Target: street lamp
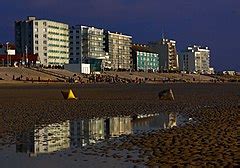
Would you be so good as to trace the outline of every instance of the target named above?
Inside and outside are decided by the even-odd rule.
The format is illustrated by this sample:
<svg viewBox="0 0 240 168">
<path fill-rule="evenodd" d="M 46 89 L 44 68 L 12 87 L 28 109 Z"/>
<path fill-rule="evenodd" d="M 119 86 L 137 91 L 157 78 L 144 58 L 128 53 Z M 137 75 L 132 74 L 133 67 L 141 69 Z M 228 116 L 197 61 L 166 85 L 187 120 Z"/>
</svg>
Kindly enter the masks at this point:
<svg viewBox="0 0 240 168">
<path fill-rule="evenodd" d="M 28 47 L 29 46 L 25 45 L 25 60 L 26 58 L 25 62 L 25 66 L 28 67 Z"/>
<path fill-rule="evenodd" d="M 8 55 L 8 46 L 9 42 L 7 42 L 6 45 L 7 57 L 7 68 L 9 66 Z"/>
</svg>

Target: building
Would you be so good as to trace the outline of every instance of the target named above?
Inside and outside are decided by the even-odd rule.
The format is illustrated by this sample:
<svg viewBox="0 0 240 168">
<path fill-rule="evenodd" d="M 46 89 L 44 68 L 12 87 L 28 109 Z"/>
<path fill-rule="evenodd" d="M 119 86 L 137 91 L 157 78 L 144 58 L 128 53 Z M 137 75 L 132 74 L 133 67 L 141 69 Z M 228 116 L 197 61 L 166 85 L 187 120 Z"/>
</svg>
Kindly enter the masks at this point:
<svg viewBox="0 0 240 168">
<path fill-rule="evenodd" d="M 145 45 L 132 45 L 132 55 L 133 65 L 133 69 L 137 71 L 151 71 L 155 72 L 159 70 L 159 59 L 158 54 L 154 52 L 151 48 Z"/>
<path fill-rule="evenodd" d="M 89 63 L 91 66 L 91 70 L 92 72 L 97 71 L 101 71 L 102 67 L 102 62 L 105 58 L 104 43 L 104 31 L 103 29 L 99 29 L 94 27 L 82 26 L 76 25 L 78 26 L 72 26 L 70 29 L 70 59 L 69 63 L 72 64 L 76 64 Z"/>
<path fill-rule="evenodd" d="M 131 50 L 132 40 L 132 36 L 122 35 L 124 34 L 118 33 L 113 33 L 109 31 L 106 31 L 104 32 L 105 36 L 105 47 L 106 55 L 108 55 L 104 65 L 104 67 L 113 70 L 128 70 L 132 69 Z"/>
<path fill-rule="evenodd" d="M 204 47 L 193 45 L 194 46 L 190 46 L 184 51 L 180 54 L 180 68 L 182 71 L 195 72 L 204 73 L 208 73 L 213 70 L 210 67 L 210 51 L 208 47 Z"/>
<path fill-rule="evenodd" d="M 160 70 L 176 71 L 179 70 L 178 56 L 176 46 L 176 41 L 167 39 L 165 39 L 164 38 L 157 42 L 153 42 L 149 44 L 153 51 L 159 54 Z"/>
<path fill-rule="evenodd" d="M 21 21 L 15 21 L 15 36 L 16 52 L 19 54 L 38 54 L 40 63 L 45 67 L 50 66 L 63 66 L 64 64 L 68 64 L 69 60 L 69 34 L 68 25 L 63 23 L 47 20 L 42 19 L 38 19 L 35 17 L 28 17 L 27 20 Z"/>
</svg>

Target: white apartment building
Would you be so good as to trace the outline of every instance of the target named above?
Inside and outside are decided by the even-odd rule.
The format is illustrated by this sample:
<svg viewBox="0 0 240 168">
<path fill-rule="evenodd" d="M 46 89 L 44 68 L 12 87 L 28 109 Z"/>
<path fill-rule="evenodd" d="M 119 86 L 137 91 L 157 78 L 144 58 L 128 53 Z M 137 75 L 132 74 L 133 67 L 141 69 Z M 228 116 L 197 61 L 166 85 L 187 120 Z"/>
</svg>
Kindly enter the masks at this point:
<svg viewBox="0 0 240 168">
<path fill-rule="evenodd" d="M 21 21 L 15 21 L 15 36 L 16 52 L 19 54 L 23 54 L 27 55 L 29 53 L 34 54 L 38 54 L 40 63 L 44 66 L 54 66 L 58 65 L 63 66 L 64 64 L 68 64 L 69 60 L 69 32 L 68 25 L 63 23 L 47 20 L 42 19 L 38 19 L 35 17 L 28 17 L 27 20 Z"/>
<path fill-rule="evenodd" d="M 179 66 L 178 57 L 176 46 L 176 41 L 163 38 L 163 39 L 159 40 L 161 41 L 151 43 L 149 44 L 152 49 L 157 53 L 159 54 L 159 69 L 162 70 L 168 70 L 172 71 L 179 70 Z"/>
<path fill-rule="evenodd" d="M 208 47 L 203 47 L 195 45 L 191 46 L 189 46 L 186 51 L 182 52 L 180 55 L 180 69 L 184 71 L 193 72 L 206 73 L 210 73 L 208 72 L 212 71 L 210 67 L 210 51 Z"/>
<path fill-rule="evenodd" d="M 131 52 L 132 40 L 132 36 L 124 35 L 121 33 L 113 33 L 109 31 L 105 31 L 105 50 L 107 54 L 108 52 L 108 58 L 107 58 L 105 63 L 105 67 L 113 70 L 122 69 L 129 70 L 133 68 L 132 65 L 132 56 Z"/>
</svg>

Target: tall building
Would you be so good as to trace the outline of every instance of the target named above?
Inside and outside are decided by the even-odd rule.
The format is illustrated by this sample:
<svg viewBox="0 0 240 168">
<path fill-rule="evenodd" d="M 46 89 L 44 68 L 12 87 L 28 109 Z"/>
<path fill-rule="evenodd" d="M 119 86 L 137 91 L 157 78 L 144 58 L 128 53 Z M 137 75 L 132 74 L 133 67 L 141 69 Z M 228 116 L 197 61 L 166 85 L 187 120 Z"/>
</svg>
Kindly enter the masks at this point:
<svg viewBox="0 0 240 168">
<path fill-rule="evenodd" d="M 192 72 L 197 72 L 204 73 L 204 72 L 208 73 L 210 70 L 210 60 L 209 62 L 210 56 L 210 51 L 208 47 L 204 47 L 193 45 L 194 46 L 189 46 L 185 51 L 180 54 L 180 69 L 185 71 Z"/>
<path fill-rule="evenodd" d="M 74 64 L 89 63 L 91 64 L 91 70 L 94 71 L 100 71 L 102 67 L 102 62 L 105 58 L 104 43 L 104 31 L 103 29 L 99 29 L 94 27 L 82 26 L 76 25 L 78 26 L 72 26 L 70 29 L 70 64 Z"/>
<path fill-rule="evenodd" d="M 167 70 L 174 71 L 179 70 L 178 56 L 176 46 L 176 41 L 167 39 L 165 39 L 164 38 L 157 42 L 150 43 L 150 47 L 157 53 L 159 54 L 160 68 L 160 70 Z"/>
<path fill-rule="evenodd" d="M 131 51 L 132 40 L 132 36 L 122 35 L 124 34 L 118 33 L 113 33 L 109 31 L 105 31 L 105 50 L 107 54 L 108 52 L 108 58 L 106 59 L 104 67 L 114 70 L 122 69 L 123 70 L 129 70 L 132 68 Z"/>
<path fill-rule="evenodd" d="M 133 69 L 137 71 L 149 71 L 149 70 L 154 72 L 159 70 L 159 59 L 158 54 L 154 52 L 151 48 L 145 45 L 132 45 L 132 55 L 133 65 Z"/>
<path fill-rule="evenodd" d="M 15 21 L 15 35 L 16 53 L 23 54 L 27 55 L 28 53 L 33 54 L 38 54 L 40 62 L 43 66 L 50 66 L 59 65 L 61 66 L 69 62 L 69 34 L 68 25 L 63 23 L 47 20 L 42 19 L 38 19 L 35 17 L 28 17 L 27 20 L 21 21 Z"/>
</svg>

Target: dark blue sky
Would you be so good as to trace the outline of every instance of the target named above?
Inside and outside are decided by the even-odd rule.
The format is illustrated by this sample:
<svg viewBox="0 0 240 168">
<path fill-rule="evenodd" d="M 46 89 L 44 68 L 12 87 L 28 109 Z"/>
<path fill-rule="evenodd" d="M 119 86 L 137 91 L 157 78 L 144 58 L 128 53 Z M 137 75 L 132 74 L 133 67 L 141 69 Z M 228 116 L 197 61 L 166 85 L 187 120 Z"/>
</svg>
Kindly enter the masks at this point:
<svg viewBox="0 0 240 168">
<path fill-rule="evenodd" d="M 160 39 L 163 31 L 166 37 L 177 41 L 177 48 L 180 52 L 190 44 L 205 45 L 210 47 L 211 51 L 211 65 L 218 70 L 233 69 L 240 71 L 240 57 L 239 53 L 240 27 L 240 0 L 152 0 L 7 0 L 0 3 L 0 9 L 1 13 L 0 17 L 1 21 L 0 28 L 0 42 L 14 41 L 14 20 L 24 20 L 27 16 L 32 15 L 42 18 L 60 21 L 73 25 L 79 24 L 93 26 L 132 35 L 134 42 L 143 43 Z"/>
</svg>

